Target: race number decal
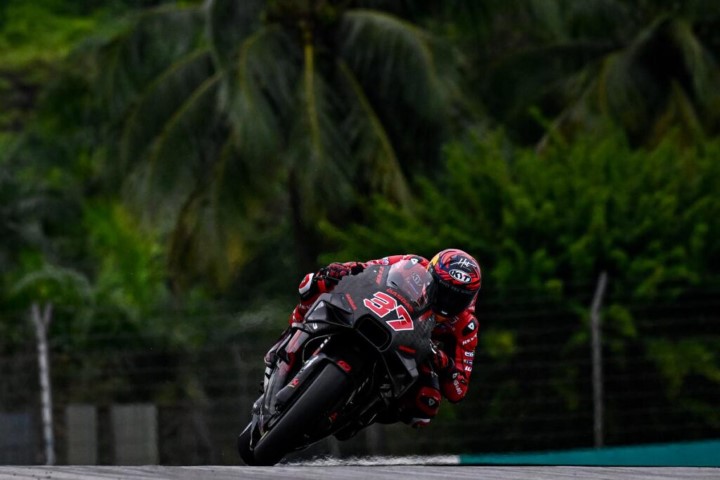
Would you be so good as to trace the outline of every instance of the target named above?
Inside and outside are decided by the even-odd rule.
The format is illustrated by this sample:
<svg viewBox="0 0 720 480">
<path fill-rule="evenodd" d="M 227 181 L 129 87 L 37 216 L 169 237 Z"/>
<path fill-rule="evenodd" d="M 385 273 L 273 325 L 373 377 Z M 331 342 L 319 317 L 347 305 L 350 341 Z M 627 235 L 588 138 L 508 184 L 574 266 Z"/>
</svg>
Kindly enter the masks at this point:
<svg viewBox="0 0 720 480">
<path fill-rule="evenodd" d="M 399 331 L 414 330 L 414 325 L 409 314 L 403 305 L 399 305 L 396 310 L 397 314 L 399 318 L 392 320 L 387 320 L 388 325 L 394 330 Z"/>
<path fill-rule="evenodd" d="M 380 318 L 384 318 L 392 312 L 396 312 L 397 318 L 386 319 L 386 323 L 394 330 L 399 331 L 414 330 L 414 325 L 409 314 L 404 306 L 398 304 L 396 299 L 383 292 L 376 292 L 372 298 L 364 299 L 363 304 Z"/>
<path fill-rule="evenodd" d="M 372 298 L 364 300 L 363 304 L 369 309 L 375 313 L 378 317 L 383 318 L 397 308 L 397 301 L 386 293 L 382 292 L 376 292 Z"/>
</svg>

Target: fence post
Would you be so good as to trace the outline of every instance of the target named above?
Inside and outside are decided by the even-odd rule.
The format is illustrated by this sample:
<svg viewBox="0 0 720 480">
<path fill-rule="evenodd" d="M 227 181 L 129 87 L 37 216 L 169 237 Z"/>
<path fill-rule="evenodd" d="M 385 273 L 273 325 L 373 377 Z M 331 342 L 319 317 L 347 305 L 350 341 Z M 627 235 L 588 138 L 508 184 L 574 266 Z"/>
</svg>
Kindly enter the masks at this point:
<svg viewBox="0 0 720 480">
<path fill-rule="evenodd" d="M 603 299 L 607 281 L 607 276 L 606 272 L 602 272 L 599 277 L 590 312 L 591 322 L 592 350 L 592 373 L 594 420 L 594 444 L 595 448 L 599 448 L 603 446 L 604 440 L 603 423 L 604 425 L 603 398 L 602 355 L 601 319 L 600 310 Z"/>
<path fill-rule="evenodd" d="M 47 332 L 52 319 L 52 304 L 47 303 L 41 313 L 40 307 L 35 301 L 31 307 L 31 320 L 34 325 L 37 339 L 40 384 L 41 390 L 42 418 L 46 465 L 54 465 L 56 461 L 55 455 L 53 425 L 52 410 L 52 397 L 49 368 L 49 358 L 47 338 Z"/>
</svg>

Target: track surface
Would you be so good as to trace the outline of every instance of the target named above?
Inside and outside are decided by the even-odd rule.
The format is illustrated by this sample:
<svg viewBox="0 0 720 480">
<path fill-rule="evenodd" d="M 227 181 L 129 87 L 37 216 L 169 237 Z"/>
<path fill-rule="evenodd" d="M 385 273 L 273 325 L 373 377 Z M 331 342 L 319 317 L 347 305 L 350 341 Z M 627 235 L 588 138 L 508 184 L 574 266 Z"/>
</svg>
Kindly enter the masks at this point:
<svg viewBox="0 0 720 480">
<path fill-rule="evenodd" d="M 158 466 L 124 467 L 120 466 L 0 467 L 0 480 L 38 479 L 49 480 L 158 480 L 162 479 L 197 480 L 282 479 L 319 480 L 323 479 L 344 480 L 396 480 L 407 478 L 418 480 L 434 479 L 544 480 L 720 480 L 720 468 L 658 468 L 618 467 L 535 467 L 457 466 L 417 465 L 371 466 L 354 465 L 335 466 L 280 465 L 273 467 L 242 467 L 209 466 L 199 467 L 170 467 Z"/>
</svg>

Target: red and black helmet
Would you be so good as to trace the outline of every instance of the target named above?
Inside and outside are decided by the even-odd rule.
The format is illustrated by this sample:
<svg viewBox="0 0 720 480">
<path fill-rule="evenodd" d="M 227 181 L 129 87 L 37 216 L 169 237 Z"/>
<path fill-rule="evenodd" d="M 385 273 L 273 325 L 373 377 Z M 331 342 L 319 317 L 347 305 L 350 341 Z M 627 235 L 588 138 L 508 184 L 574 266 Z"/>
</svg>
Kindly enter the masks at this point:
<svg viewBox="0 0 720 480">
<path fill-rule="evenodd" d="M 458 249 L 446 249 L 435 255 L 428 265 L 428 270 L 433 277 L 437 286 L 434 304 L 434 312 L 444 316 L 453 316 L 457 315 L 469 306 L 475 297 L 481 286 L 481 270 L 477 261 L 470 254 Z"/>
</svg>

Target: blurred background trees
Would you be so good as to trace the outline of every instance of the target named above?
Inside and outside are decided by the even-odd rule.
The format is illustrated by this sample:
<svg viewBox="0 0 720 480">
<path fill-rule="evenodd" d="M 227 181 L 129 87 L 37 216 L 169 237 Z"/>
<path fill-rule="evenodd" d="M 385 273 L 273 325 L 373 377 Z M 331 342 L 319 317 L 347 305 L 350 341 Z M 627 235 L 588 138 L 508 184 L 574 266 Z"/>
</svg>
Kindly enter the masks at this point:
<svg viewBox="0 0 720 480">
<path fill-rule="evenodd" d="M 694 318 L 717 319 L 717 304 L 697 300 L 719 290 L 720 203 L 718 199 L 720 6 L 705 1 L 603 0 L 511 1 L 253 0 L 73 2 L 58 0 L 6 0 L 0 9 L 0 355 L 27 350 L 30 327 L 23 319 L 29 285 L 66 277 L 83 286 L 83 295 L 63 295 L 50 331 L 69 371 L 79 368 L 85 390 L 77 397 L 110 396 L 118 379 L 99 379 L 94 372 L 105 361 L 101 350 L 118 338 L 137 347 L 197 351 L 211 342 L 233 343 L 244 330 L 231 321 L 210 324 L 217 312 L 243 312 L 238 318 L 262 318 L 270 332 L 283 326 L 300 275 L 328 261 L 372 258 L 409 251 L 427 256 L 452 245 L 474 252 L 484 266 L 482 358 L 501 386 L 480 396 L 491 422 L 522 417 L 501 406 L 521 379 L 503 379 L 513 362 L 540 360 L 522 348 L 525 328 L 541 328 L 531 316 L 505 323 L 492 321 L 527 309 L 526 301 L 563 314 L 544 319 L 563 355 L 573 358 L 587 347 L 587 297 L 601 271 L 610 274 L 610 291 L 606 311 L 608 343 L 622 381 L 610 388 L 622 392 L 638 357 L 663 380 L 645 387 L 663 397 L 654 400 L 707 426 L 693 435 L 717 434 L 720 424 L 711 402 L 720 385 L 717 335 L 707 335 L 706 324 L 686 321 L 679 314 L 663 328 L 647 322 L 676 305 L 692 305 Z M 550 382 L 535 394 L 558 399 L 549 409 L 577 411 L 587 408 L 586 370 L 570 364 L 540 373 Z M 198 378 L 184 374 L 177 387 L 156 395 L 198 398 Z M 537 404 L 506 402 L 519 412 L 539 408 Z M 124 395 L 131 396 L 133 379 L 126 379 Z M 96 360 L 83 365 L 83 351 Z"/>
</svg>

